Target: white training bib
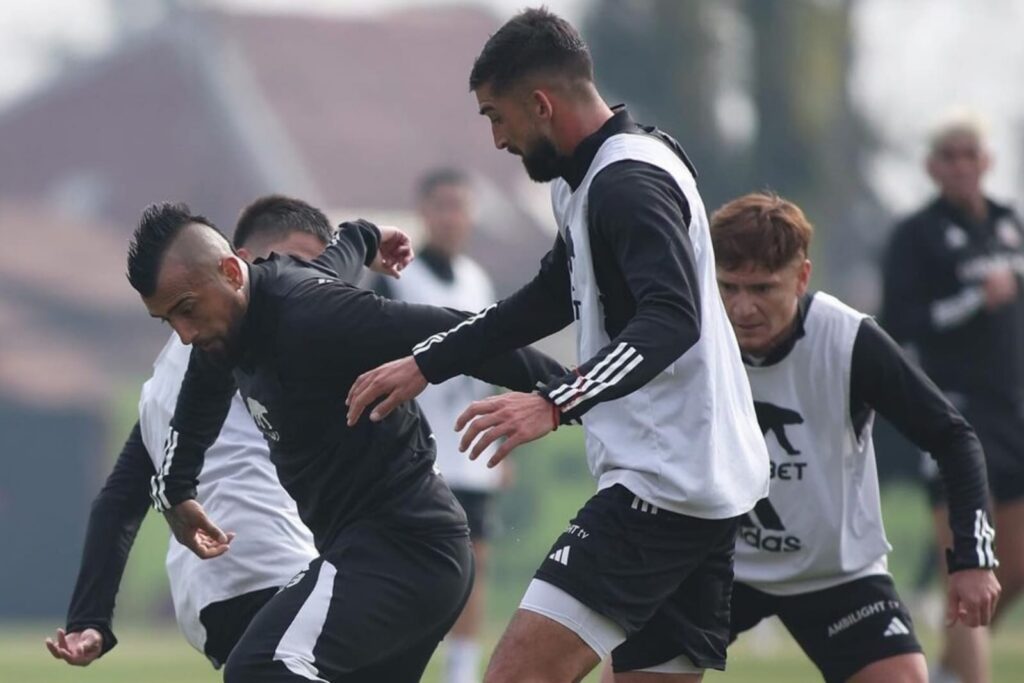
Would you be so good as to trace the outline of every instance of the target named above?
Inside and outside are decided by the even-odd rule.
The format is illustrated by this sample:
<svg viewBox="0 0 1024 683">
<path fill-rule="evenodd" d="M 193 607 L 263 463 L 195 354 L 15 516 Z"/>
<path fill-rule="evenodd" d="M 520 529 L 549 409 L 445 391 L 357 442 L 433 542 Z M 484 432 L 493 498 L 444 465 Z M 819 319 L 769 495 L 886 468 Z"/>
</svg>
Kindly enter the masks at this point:
<svg viewBox="0 0 1024 683">
<path fill-rule="evenodd" d="M 203 653 L 206 635 L 198 614 L 207 605 L 261 589 L 283 586 L 317 555 L 311 534 L 299 518 L 295 503 L 280 485 L 266 443 L 236 392 L 220 435 L 206 453 L 197 491 L 197 499 L 209 516 L 222 530 L 236 534 L 227 553 L 214 559 L 202 560 L 171 537 L 166 564 L 176 616 L 180 628 L 191 645 Z M 180 389 L 190 358 L 190 348 L 181 344 L 176 336 L 172 336 L 155 362 L 153 376 L 144 384 L 139 404 L 140 427 L 144 443 L 157 471 L 163 463 L 165 444 Z"/>
<path fill-rule="evenodd" d="M 687 230 L 693 247 L 701 306 L 701 333 L 698 341 L 649 383 L 623 398 L 598 404 L 583 415 L 588 463 L 601 489 L 620 483 L 644 500 L 660 508 L 700 518 L 721 519 L 743 514 L 768 492 L 768 455 L 755 418 L 750 391 L 736 339 L 717 290 L 714 258 L 705 210 L 691 171 L 669 147 L 652 136 L 625 133 L 612 136 L 603 143 L 576 191 L 559 178 L 552 185 L 553 210 L 569 254 L 573 299 L 579 302 L 577 335 L 579 360 L 589 359 L 610 342 L 592 259 L 588 221 L 588 194 L 594 177 L 609 164 L 624 160 L 642 161 L 664 170 L 675 180 L 689 204 L 692 216 Z M 622 347 L 610 355 L 607 382 L 615 381 L 615 372 L 628 372 L 636 350 Z"/>
<path fill-rule="evenodd" d="M 831 587 L 866 575 L 886 573 L 886 555 L 891 549 L 884 534 L 872 434 L 873 412 L 858 435 L 850 417 L 850 378 L 854 343 L 864 315 L 825 293 L 815 293 L 804 320 L 804 334 L 785 358 L 772 366 L 747 366 L 753 396 L 773 464 L 769 500 L 758 504 L 741 527 L 735 554 L 735 579 L 772 594 L 787 595 Z"/>
</svg>

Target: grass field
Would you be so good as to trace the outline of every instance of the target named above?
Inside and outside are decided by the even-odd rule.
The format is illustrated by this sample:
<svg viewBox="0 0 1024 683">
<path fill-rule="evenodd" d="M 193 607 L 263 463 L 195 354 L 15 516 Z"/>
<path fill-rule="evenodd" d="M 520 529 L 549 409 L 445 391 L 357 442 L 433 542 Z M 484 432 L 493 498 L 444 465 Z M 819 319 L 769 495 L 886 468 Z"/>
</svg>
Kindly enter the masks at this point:
<svg viewBox="0 0 1024 683">
<path fill-rule="evenodd" d="M 164 521 L 151 514 L 138 538 L 119 598 L 115 628 L 121 642 L 113 652 L 87 669 L 77 669 L 53 660 L 41 642 L 60 621 L 46 624 L 0 624 L 0 683 L 212 683 L 221 679 L 203 658 L 187 646 L 168 620 L 167 584 L 162 565 L 167 539 Z M 490 591 L 486 650 L 493 646 L 535 568 L 569 518 L 592 491 L 592 483 L 579 452 L 578 431 L 564 429 L 518 457 L 515 488 L 502 498 L 504 529 L 492 547 L 491 565 L 485 576 Z M 742 639 L 730 651 L 729 672 L 709 674 L 705 680 L 741 683 L 795 683 L 820 680 L 812 666 L 780 627 Z M 890 558 L 890 568 L 904 597 L 911 597 L 907 586 L 930 534 L 925 504 L 917 486 L 889 486 L 882 496 L 888 536 L 895 549 Z M 1024 680 L 1024 605 L 1018 605 L 993 640 L 995 683 L 1016 683 Z M 926 626 L 920 614 L 914 615 L 927 652 L 935 652 L 936 634 Z M 440 683 L 438 656 L 423 679 L 427 683 Z"/>
<path fill-rule="evenodd" d="M 107 657 L 87 668 L 73 668 L 51 659 L 41 643 L 48 627 L 0 627 L 0 680 L 4 683 L 183 683 L 216 683 L 221 677 L 180 638 L 174 629 L 149 626 L 127 627 L 122 630 L 121 644 Z M 783 632 L 779 632 L 776 643 L 755 643 L 741 640 L 730 652 L 729 670 L 725 673 L 710 673 L 704 680 L 734 683 L 794 683 L 818 681 L 817 672 Z M 1024 630 L 1019 625 L 999 633 L 994 640 L 995 683 L 1016 683 L 1024 679 Z M 440 683 L 438 656 L 423 679 L 425 683 Z M 934 642 L 934 635 L 926 632 L 926 648 Z M 496 638 L 500 626 L 496 624 L 489 635 L 491 640 Z M 592 675 L 587 681 L 595 681 L 598 676 Z"/>
</svg>

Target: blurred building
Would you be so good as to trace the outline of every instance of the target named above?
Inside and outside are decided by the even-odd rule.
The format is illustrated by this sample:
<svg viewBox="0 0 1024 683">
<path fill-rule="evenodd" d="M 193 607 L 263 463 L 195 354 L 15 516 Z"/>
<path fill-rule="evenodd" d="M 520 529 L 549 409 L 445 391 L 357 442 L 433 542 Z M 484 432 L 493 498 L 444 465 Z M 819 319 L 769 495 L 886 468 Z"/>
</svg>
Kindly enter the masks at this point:
<svg viewBox="0 0 1024 683">
<path fill-rule="evenodd" d="M 71 69 L 55 83 L 0 116 L 0 195 L 59 205 L 79 216 L 109 222 L 119 235 L 128 235 L 145 203 L 166 199 L 185 200 L 229 231 L 241 207 L 260 193 L 285 192 L 309 199 L 339 215 L 357 212 L 402 217 L 411 208 L 415 178 L 437 164 L 455 164 L 476 174 L 483 192 L 482 233 L 472 249 L 504 290 L 522 280 L 521 268 L 545 252 L 553 238 L 531 211 L 548 213 L 545 190 L 529 183 L 514 156 L 497 154 L 467 84 L 471 64 L 484 40 L 500 23 L 480 8 L 452 8 L 403 11 L 374 20 L 191 11 L 176 11 L 154 28 L 132 35 L 107 57 Z"/>
</svg>

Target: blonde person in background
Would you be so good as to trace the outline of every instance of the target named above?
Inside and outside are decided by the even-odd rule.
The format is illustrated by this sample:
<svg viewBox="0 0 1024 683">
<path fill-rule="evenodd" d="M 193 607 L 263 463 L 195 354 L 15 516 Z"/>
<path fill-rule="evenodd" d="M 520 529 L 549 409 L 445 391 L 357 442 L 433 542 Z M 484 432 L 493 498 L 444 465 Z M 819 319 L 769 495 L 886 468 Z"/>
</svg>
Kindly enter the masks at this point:
<svg viewBox="0 0 1024 683">
<path fill-rule="evenodd" d="M 914 347 L 922 367 L 974 427 L 983 447 L 988 472 L 1000 564 L 996 571 L 1004 593 L 993 623 L 1013 604 L 1024 585 L 1024 296 L 1022 290 L 1024 267 L 1024 225 L 1013 209 L 987 197 L 981 183 L 991 164 L 981 122 L 969 112 L 951 114 L 937 126 L 930 139 L 926 170 L 938 189 L 938 195 L 895 227 L 885 260 L 885 297 L 882 322 L 897 342 Z M 946 643 L 933 681 L 985 683 L 991 679 L 987 630 L 953 625 L 946 630 Z M 949 491 L 932 468 L 926 472 L 936 534 L 940 546 L 948 545 Z"/>
<path fill-rule="evenodd" d="M 422 175 L 417 188 L 417 209 L 425 230 L 425 240 L 418 258 L 404 273 L 401 280 L 377 277 L 374 287 L 381 295 L 400 300 L 473 311 L 482 309 L 496 301 L 492 284 L 484 269 L 464 253 L 473 230 L 473 201 L 471 184 L 467 175 L 456 168 L 437 168 Z M 459 436 L 451 427 L 466 405 L 495 393 L 491 386 L 469 376 L 458 376 L 426 390 L 417 400 L 432 427 L 437 450 L 437 465 L 467 514 L 478 576 L 482 576 L 486 566 L 489 542 L 493 532 L 494 494 L 502 487 L 508 476 L 507 465 L 486 468 L 487 457 L 472 461 L 459 452 Z M 484 607 L 485 580 L 478 580 L 465 608 L 446 639 L 445 683 L 471 683 L 478 680 L 481 655 L 479 640 Z"/>
</svg>

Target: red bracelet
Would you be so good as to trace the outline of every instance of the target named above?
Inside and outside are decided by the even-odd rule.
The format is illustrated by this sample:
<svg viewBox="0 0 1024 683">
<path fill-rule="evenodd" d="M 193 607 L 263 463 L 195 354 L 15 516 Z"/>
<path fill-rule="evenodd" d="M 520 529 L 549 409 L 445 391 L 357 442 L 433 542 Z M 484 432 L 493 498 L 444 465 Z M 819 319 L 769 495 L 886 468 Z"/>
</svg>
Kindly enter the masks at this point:
<svg viewBox="0 0 1024 683">
<path fill-rule="evenodd" d="M 553 427 L 552 431 L 556 431 L 560 425 L 561 412 L 558 406 L 553 403 L 551 403 L 552 409 Z"/>
</svg>

